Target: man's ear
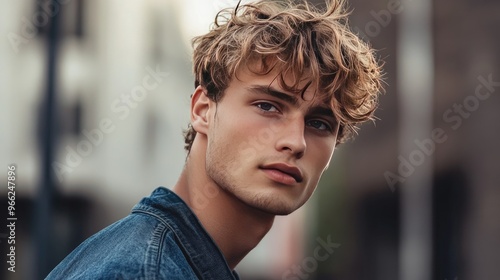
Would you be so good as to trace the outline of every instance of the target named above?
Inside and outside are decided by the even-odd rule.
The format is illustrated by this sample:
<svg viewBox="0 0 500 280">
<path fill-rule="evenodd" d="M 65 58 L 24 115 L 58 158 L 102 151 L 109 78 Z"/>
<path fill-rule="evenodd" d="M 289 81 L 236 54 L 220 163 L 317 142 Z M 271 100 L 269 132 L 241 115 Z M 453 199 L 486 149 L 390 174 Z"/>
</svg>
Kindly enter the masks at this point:
<svg viewBox="0 0 500 280">
<path fill-rule="evenodd" d="M 199 85 L 195 90 L 192 96 L 191 101 L 191 124 L 193 128 L 197 133 L 201 133 L 206 135 L 208 133 L 209 117 L 209 112 L 210 106 L 212 101 L 208 98 L 206 89 Z"/>
</svg>

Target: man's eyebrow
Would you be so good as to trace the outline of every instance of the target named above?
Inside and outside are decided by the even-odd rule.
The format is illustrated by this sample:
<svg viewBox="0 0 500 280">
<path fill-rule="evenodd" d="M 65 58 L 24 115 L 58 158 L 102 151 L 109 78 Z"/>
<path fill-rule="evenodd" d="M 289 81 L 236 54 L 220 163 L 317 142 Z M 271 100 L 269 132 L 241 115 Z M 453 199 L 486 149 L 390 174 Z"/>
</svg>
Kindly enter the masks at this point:
<svg viewBox="0 0 500 280">
<path fill-rule="evenodd" d="M 248 86 L 249 91 L 259 94 L 264 94 L 272 96 L 280 99 L 284 101 L 293 105 L 297 105 L 298 103 L 297 97 L 294 96 L 280 91 L 273 88 L 269 86 L 258 85 L 254 85 L 249 87 Z"/>
<path fill-rule="evenodd" d="M 318 115 L 327 117 L 331 117 L 335 119 L 337 119 L 336 116 L 331 108 L 323 106 L 316 106 L 311 108 L 310 109 L 308 113 L 308 114 L 313 115 Z"/>
</svg>

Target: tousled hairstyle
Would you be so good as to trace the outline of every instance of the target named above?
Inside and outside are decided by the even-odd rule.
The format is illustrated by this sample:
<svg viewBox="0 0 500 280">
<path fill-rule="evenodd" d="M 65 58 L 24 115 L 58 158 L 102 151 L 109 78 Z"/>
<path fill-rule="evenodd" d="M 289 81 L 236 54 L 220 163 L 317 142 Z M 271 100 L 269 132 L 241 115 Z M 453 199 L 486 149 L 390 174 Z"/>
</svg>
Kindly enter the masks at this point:
<svg viewBox="0 0 500 280">
<path fill-rule="evenodd" d="M 313 85 L 324 100 L 330 103 L 334 113 L 340 124 L 337 142 L 342 143 L 356 131 L 360 123 L 374 119 L 373 114 L 378 105 L 378 96 L 382 90 L 382 73 L 381 66 L 375 57 L 373 49 L 359 38 L 349 29 L 344 0 L 329 0 L 323 12 L 305 1 L 298 3 L 288 0 L 275 1 L 271 0 L 261 0 L 250 4 L 242 5 L 238 4 L 235 9 L 226 9 L 219 12 L 209 33 L 193 38 L 193 69 L 195 77 L 195 86 L 200 85 L 205 88 L 210 99 L 217 102 L 223 98 L 224 92 L 241 67 L 249 67 L 253 73 L 265 75 L 277 69 L 279 73 L 278 80 L 283 89 L 293 92 L 304 92 L 305 88 L 299 88 L 299 83 L 305 79 L 309 81 L 307 86 Z M 189 153 L 196 133 L 190 124 L 184 132 L 185 148 Z M 292 84 L 285 84 L 285 77 L 292 77 Z"/>
</svg>

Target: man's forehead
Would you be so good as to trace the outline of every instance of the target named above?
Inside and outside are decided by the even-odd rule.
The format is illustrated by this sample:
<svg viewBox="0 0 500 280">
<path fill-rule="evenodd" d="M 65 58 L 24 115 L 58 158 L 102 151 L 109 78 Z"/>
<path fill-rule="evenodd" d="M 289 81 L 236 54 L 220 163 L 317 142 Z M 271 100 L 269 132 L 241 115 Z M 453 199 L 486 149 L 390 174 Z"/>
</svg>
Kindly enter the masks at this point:
<svg viewBox="0 0 500 280">
<path fill-rule="evenodd" d="M 282 63 L 278 63 L 274 60 L 268 59 L 263 62 L 260 60 L 253 60 L 243 66 L 238 68 L 232 78 L 237 79 L 243 82 L 260 88 L 261 90 L 266 89 L 272 91 L 285 93 L 298 100 L 309 101 L 317 106 L 333 109 L 334 95 L 317 86 L 319 78 L 315 78 L 311 70 L 308 70 L 303 73 L 295 73 L 290 70 L 291 68 Z"/>
<path fill-rule="evenodd" d="M 264 80 L 269 81 L 267 85 L 271 88 L 279 88 L 280 90 L 292 93 L 296 93 L 303 94 L 308 91 L 317 92 L 316 85 L 318 79 L 314 77 L 312 71 L 306 71 L 302 73 L 293 72 L 291 68 L 281 63 L 277 64 L 266 64 L 255 62 L 251 62 L 237 69 L 236 70 L 233 79 L 246 80 L 247 82 L 251 80 Z"/>
</svg>

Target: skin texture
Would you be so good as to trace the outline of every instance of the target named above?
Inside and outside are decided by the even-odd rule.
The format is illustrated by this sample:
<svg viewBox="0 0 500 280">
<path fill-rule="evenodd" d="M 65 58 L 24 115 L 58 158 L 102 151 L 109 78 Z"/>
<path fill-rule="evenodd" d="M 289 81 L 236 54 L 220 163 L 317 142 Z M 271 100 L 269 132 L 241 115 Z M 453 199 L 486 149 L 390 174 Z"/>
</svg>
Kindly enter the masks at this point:
<svg viewBox="0 0 500 280">
<path fill-rule="evenodd" d="M 257 245 L 271 227 L 276 215 L 286 215 L 293 212 L 305 203 L 313 193 L 322 174 L 329 164 L 334 151 L 339 124 L 327 104 L 314 97 L 320 94 L 312 86 L 307 88 L 304 95 L 288 92 L 282 88 L 276 78 L 279 73 L 274 71 L 264 75 L 257 75 L 245 68 L 237 72 L 225 92 L 223 98 L 217 104 L 208 98 L 203 87 L 197 87 L 193 95 L 191 105 L 191 123 L 197 134 L 184 169 L 174 190 L 192 209 L 224 254 L 230 267 L 234 268 L 245 255 Z M 285 81 L 291 82 L 291 77 L 285 77 Z"/>
</svg>

